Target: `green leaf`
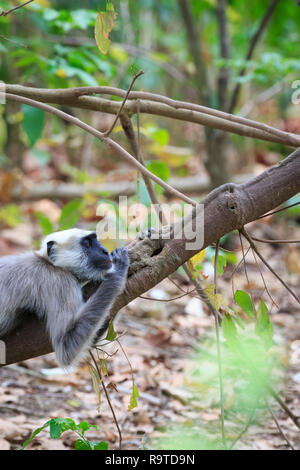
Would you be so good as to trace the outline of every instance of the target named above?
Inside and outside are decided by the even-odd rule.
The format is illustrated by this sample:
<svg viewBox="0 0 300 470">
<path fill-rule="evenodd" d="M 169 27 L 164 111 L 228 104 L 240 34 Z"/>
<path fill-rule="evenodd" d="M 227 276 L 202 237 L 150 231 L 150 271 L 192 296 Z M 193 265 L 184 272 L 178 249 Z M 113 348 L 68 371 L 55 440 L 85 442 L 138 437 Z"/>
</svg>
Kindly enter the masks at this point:
<svg viewBox="0 0 300 470">
<path fill-rule="evenodd" d="M 109 446 L 107 442 L 102 441 L 100 442 L 90 442 L 91 446 L 93 450 L 108 450 Z"/>
<path fill-rule="evenodd" d="M 22 450 L 38 435 L 41 431 L 50 425 L 50 421 L 48 421 L 41 427 L 36 429 L 32 434 L 29 439 L 24 442 L 21 449 Z"/>
<path fill-rule="evenodd" d="M 146 165 L 148 170 L 155 175 L 159 177 L 164 181 L 168 181 L 170 174 L 170 169 L 168 165 L 164 162 L 159 160 L 155 160 L 150 162 Z M 164 190 L 161 186 L 155 183 L 155 190 L 158 195 L 162 194 Z"/>
<path fill-rule="evenodd" d="M 234 296 L 234 298 L 237 304 L 241 307 L 243 311 L 251 317 L 255 317 L 255 312 L 250 296 L 245 292 L 241 290 L 237 290 Z"/>
<path fill-rule="evenodd" d="M 62 423 L 61 423 L 54 419 L 53 418 L 50 422 L 50 437 L 53 439 L 58 439 L 61 435 L 63 431 L 63 428 Z"/>
<path fill-rule="evenodd" d="M 73 200 L 65 205 L 62 210 L 61 215 L 59 221 L 59 230 L 65 230 L 71 228 L 75 225 L 78 220 L 80 216 L 80 211 L 79 211 L 82 205 L 82 200 Z"/>
<path fill-rule="evenodd" d="M 160 145 L 163 146 L 167 145 L 169 142 L 169 134 L 167 130 L 165 129 L 159 129 L 151 127 L 148 127 L 145 129 L 148 135 L 156 142 Z"/>
<path fill-rule="evenodd" d="M 92 450 L 92 448 L 89 442 L 82 439 L 77 439 L 75 443 L 75 450 Z"/>
<path fill-rule="evenodd" d="M 44 214 L 40 212 L 36 212 L 35 215 L 38 221 L 43 234 L 45 236 L 49 234 L 54 232 L 54 228 L 52 223 Z"/>
<path fill-rule="evenodd" d="M 230 349 L 236 349 L 238 334 L 238 332 L 236 326 L 231 317 L 227 312 L 225 316 L 222 321 L 222 327 L 224 336 Z"/>
<path fill-rule="evenodd" d="M 227 258 L 219 254 L 217 260 L 217 271 L 218 275 L 223 275 L 224 271 L 224 267 L 226 267 L 227 263 Z M 212 260 L 213 266 L 215 262 L 215 256 L 213 256 Z"/>
<path fill-rule="evenodd" d="M 30 146 L 33 147 L 37 140 L 41 137 L 44 126 L 45 118 L 45 113 L 41 110 L 24 104 L 22 105 L 23 119 L 23 127 L 26 134 L 28 138 Z"/>
<path fill-rule="evenodd" d="M 255 325 L 255 333 L 261 338 L 265 345 L 266 349 L 269 349 L 273 344 L 273 326 L 271 322 L 270 318 L 268 314 L 268 308 L 261 299 L 260 299 L 257 313 L 257 317 Z"/>
<path fill-rule="evenodd" d="M 113 324 L 113 322 L 111 321 L 109 322 L 108 331 L 105 339 L 109 341 L 113 341 L 116 338 L 117 334 L 114 329 Z"/>
<path fill-rule="evenodd" d="M 112 30 L 114 26 L 114 21 L 117 15 L 112 4 L 109 0 L 106 5 L 106 12 L 99 12 L 96 19 L 95 28 L 95 38 L 97 45 L 99 49 L 103 54 L 107 54 L 109 50 L 110 44 L 111 42 L 109 38 L 109 34 Z"/>
<path fill-rule="evenodd" d="M 164 181 L 168 181 L 170 174 L 170 169 L 166 163 L 162 161 L 158 160 L 153 160 L 146 165 L 148 170 L 155 175 L 159 177 Z"/>
<path fill-rule="evenodd" d="M 92 425 L 87 422 L 83 421 L 77 425 L 77 429 L 81 432 L 82 436 L 84 436 L 85 432 L 90 429 L 92 428 L 98 430 L 98 427 L 96 425 Z"/>
<path fill-rule="evenodd" d="M 0 207 L 0 221 L 2 221 L 6 224 L 12 227 L 16 227 L 18 225 L 22 222 L 22 216 L 20 208 L 16 205 L 12 204 L 11 204 L 6 205 L 2 206 L 4 207 Z"/>
<path fill-rule="evenodd" d="M 130 403 L 128 407 L 128 411 L 130 411 L 134 408 L 138 406 L 137 399 L 138 397 L 139 399 L 139 394 L 138 390 L 135 385 L 134 380 L 133 382 L 133 386 L 132 393 L 130 399 Z"/>
</svg>

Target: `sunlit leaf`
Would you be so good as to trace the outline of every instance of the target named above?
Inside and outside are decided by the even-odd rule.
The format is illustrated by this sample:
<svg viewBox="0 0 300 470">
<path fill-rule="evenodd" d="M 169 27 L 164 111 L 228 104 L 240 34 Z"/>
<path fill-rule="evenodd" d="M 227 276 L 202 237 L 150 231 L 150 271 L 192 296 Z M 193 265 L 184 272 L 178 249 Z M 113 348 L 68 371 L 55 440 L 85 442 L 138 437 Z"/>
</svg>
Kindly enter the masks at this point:
<svg viewBox="0 0 300 470">
<path fill-rule="evenodd" d="M 132 393 L 130 399 L 130 404 L 128 406 L 128 411 L 130 411 L 134 408 L 138 406 L 137 399 L 138 397 L 139 399 L 139 393 L 137 388 L 136 387 L 134 382 L 133 381 L 133 386 Z"/>
<path fill-rule="evenodd" d="M 111 42 L 109 38 L 109 34 L 112 30 L 114 26 L 114 21 L 116 18 L 117 14 L 114 10 L 113 4 L 109 0 L 106 5 L 106 12 L 99 12 L 96 19 L 95 28 L 95 38 L 97 45 L 99 49 L 103 54 L 107 54 L 109 50 L 110 44 Z"/>
<path fill-rule="evenodd" d="M 245 292 L 241 290 L 237 290 L 235 293 L 234 298 L 237 304 L 241 307 L 243 311 L 251 317 L 255 317 L 255 312 L 250 296 Z"/>
<path fill-rule="evenodd" d="M 212 304 L 216 310 L 220 310 L 219 309 L 222 305 L 226 305 L 226 301 L 222 295 L 223 294 L 215 293 L 215 285 L 213 284 L 208 286 L 204 289 L 204 290 L 207 295 L 209 298 Z"/>
</svg>

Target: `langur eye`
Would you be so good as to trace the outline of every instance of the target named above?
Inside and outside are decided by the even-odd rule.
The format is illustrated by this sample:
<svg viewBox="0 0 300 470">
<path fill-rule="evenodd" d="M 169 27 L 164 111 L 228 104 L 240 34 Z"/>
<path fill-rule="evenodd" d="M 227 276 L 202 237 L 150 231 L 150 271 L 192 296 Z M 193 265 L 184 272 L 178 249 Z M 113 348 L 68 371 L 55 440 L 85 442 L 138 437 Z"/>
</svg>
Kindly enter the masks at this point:
<svg viewBox="0 0 300 470">
<path fill-rule="evenodd" d="M 84 239 L 83 242 L 84 247 L 89 248 L 90 248 L 92 244 L 91 240 L 87 238 L 88 239 Z"/>
</svg>

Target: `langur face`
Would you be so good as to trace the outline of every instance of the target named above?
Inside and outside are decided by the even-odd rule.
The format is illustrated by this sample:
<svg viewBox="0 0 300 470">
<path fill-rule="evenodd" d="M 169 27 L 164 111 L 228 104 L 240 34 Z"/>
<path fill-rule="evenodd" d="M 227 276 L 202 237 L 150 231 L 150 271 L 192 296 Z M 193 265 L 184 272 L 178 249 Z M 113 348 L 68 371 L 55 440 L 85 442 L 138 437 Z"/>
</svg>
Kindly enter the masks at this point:
<svg viewBox="0 0 300 470">
<path fill-rule="evenodd" d="M 108 251 L 97 239 L 96 233 L 91 233 L 81 239 L 80 243 L 87 259 L 88 265 L 91 270 L 97 269 L 95 270 L 105 271 L 109 270 L 112 266 L 112 261 Z"/>
</svg>

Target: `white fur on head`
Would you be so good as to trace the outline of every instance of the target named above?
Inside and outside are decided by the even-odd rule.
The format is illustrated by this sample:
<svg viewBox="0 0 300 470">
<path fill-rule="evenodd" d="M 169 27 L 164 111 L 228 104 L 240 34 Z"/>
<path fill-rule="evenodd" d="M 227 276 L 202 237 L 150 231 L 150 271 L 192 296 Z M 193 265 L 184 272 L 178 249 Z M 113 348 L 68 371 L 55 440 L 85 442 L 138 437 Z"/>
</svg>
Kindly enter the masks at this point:
<svg viewBox="0 0 300 470">
<path fill-rule="evenodd" d="M 47 243 L 51 241 L 55 242 L 58 246 L 63 248 L 67 248 L 72 245 L 74 241 L 78 240 L 83 237 L 87 236 L 93 233 L 92 231 L 83 230 L 81 229 L 76 228 L 53 233 L 45 237 L 43 240 L 39 251 L 37 251 L 37 254 L 47 259 L 48 259 L 47 248 Z"/>
</svg>

